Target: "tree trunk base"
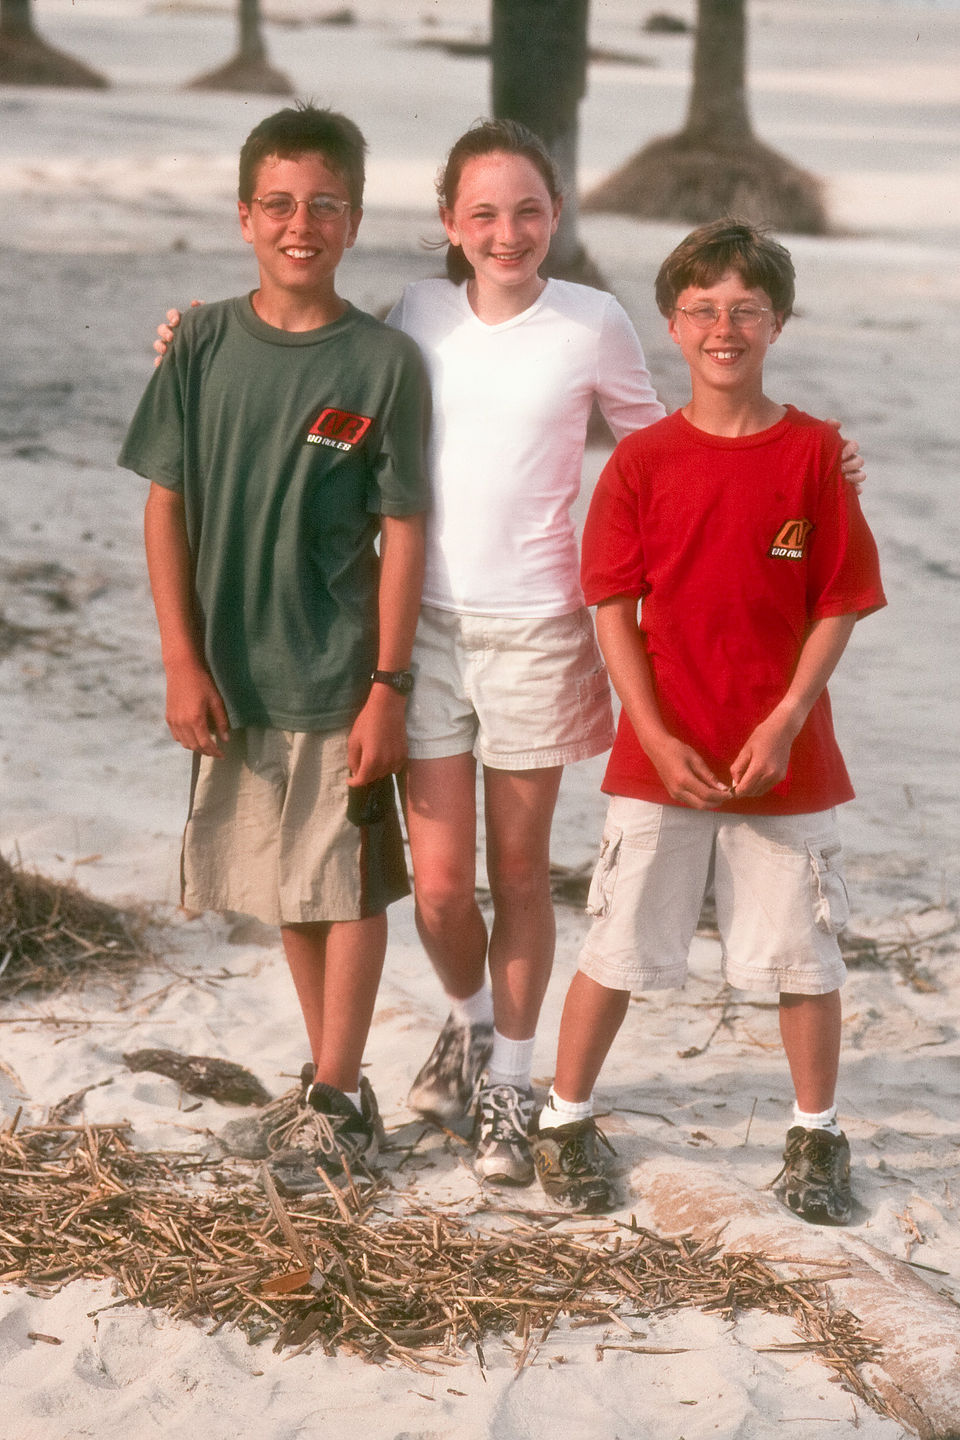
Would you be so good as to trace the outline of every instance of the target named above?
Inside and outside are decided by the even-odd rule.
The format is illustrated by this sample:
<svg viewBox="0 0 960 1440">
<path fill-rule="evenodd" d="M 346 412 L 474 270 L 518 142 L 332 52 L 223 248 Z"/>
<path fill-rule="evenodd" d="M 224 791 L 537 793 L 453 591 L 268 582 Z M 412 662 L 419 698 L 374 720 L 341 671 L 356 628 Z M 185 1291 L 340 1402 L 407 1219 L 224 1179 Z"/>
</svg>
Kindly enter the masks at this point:
<svg viewBox="0 0 960 1440">
<path fill-rule="evenodd" d="M 106 78 L 84 64 L 50 45 L 34 33 L 16 34 L 0 34 L 0 84 L 43 85 L 60 87 L 107 88 L 109 83 Z"/>
<path fill-rule="evenodd" d="M 250 59 L 238 54 L 224 65 L 204 74 L 189 82 L 185 88 L 193 90 L 219 90 L 232 92 L 289 95 L 294 93 L 294 88 L 286 75 L 272 67 L 265 58 Z"/>
<path fill-rule="evenodd" d="M 652 141 L 582 200 L 582 210 L 622 213 L 639 218 L 677 220 L 699 224 L 726 216 L 788 232 L 825 235 L 830 229 L 823 198 L 823 185 L 819 179 L 752 137 L 737 145 L 714 145 L 682 133 Z"/>
</svg>

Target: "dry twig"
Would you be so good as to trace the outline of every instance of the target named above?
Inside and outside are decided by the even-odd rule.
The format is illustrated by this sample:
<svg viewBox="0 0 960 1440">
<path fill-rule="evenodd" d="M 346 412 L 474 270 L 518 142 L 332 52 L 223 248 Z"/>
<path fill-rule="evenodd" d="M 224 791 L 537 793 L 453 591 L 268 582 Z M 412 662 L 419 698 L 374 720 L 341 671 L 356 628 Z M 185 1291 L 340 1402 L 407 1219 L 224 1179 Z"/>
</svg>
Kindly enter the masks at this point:
<svg viewBox="0 0 960 1440">
<path fill-rule="evenodd" d="M 127 1300 L 212 1326 L 238 1325 L 252 1342 L 272 1339 L 276 1350 L 320 1344 L 327 1353 L 347 1350 L 374 1361 L 394 1360 L 416 1370 L 457 1360 L 472 1343 L 480 1364 L 486 1335 L 519 1335 L 518 1367 L 533 1360 L 561 1316 L 573 1325 L 618 1325 L 632 1335 L 624 1319 L 692 1306 L 729 1318 L 748 1308 L 789 1315 L 807 1345 L 859 1396 L 883 1408 L 857 1369 L 877 1348 L 848 1313 L 831 1311 L 818 1278 L 779 1275 L 757 1255 L 724 1253 L 714 1243 L 664 1239 L 634 1224 L 594 1221 L 587 1230 L 557 1229 L 555 1213 L 521 1223 L 482 1230 L 465 1217 L 424 1211 L 395 1214 L 401 1200 L 382 1183 L 359 1184 L 337 1198 L 319 1194 L 284 1204 L 270 1185 L 256 1184 L 254 1170 L 228 1169 L 188 1154 L 135 1152 L 123 1126 L 58 1124 L 0 1132 L 0 1179 L 5 1199 L 0 1225 L 0 1282 L 55 1290 L 77 1277 L 112 1279 Z"/>
<path fill-rule="evenodd" d="M 0 998 L 7 998 L 30 988 L 50 993 L 73 982 L 91 979 L 115 979 L 129 972 L 131 965 L 154 958 L 143 937 L 143 924 L 133 915 L 89 896 L 73 883 L 57 882 L 14 865 L 0 855 Z"/>
</svg>

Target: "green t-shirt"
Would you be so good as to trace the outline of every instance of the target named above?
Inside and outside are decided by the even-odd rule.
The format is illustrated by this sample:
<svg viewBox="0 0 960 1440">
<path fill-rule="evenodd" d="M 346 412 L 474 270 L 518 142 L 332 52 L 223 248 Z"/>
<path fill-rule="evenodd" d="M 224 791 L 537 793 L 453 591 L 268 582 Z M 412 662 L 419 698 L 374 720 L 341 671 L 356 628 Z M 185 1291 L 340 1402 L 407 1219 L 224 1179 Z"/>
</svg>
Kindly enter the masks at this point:
<svg viewBox="0 0 960 1440">
<path fill-rule="evenodd" d="M 375 547 L 380 515 L 405 516 L 427 509 L 428 489 L 423 454 L 429 402 L 422 362 L 413 341 L 350 305 L 339 321 L 303 334 L 283 331 L 261 322 L 246 296 L 187 311 L 173 346 L 147 386 L 120 453 L 119 464 L 184 495 L 187 529 L 204 629 L 207 662 L 225 702 L 232 726 L 265 725 L 300 731 L 332 729 L 351 722 L 366 698 L 377 654 L 378 561 Z"/>
</svg>

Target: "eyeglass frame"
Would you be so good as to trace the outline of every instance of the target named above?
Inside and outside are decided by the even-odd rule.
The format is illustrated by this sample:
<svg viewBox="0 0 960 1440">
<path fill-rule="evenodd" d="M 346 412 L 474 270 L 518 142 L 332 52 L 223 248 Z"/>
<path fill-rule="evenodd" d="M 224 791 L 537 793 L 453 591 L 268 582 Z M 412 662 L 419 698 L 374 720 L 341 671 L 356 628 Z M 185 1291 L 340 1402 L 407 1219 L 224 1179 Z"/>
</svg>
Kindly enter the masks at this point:
<svg viewBox="0 0 960 1440">
<path fill-rule="evenodd" d="M 288 192 L 279 191 L 260 196 L 252 196 L 251 203 L 260 203 L 262 212 L 268 220 L 285 221 L 293 219 L 301 204 L 305 205 L 312 218 L 319 221 L 339 219 L 348 211 L 354 208 L 351 201 L 327 194 L 322 192 L 307 199 L 298 199 Z M 264 200 L 286 197 L 293 202 L 293 211 L 282 216 L 272 216 L 264 207 Z M 325 214 L 317 214 L 312 207 L 317 200 L 322 200 L 330 207 Z"/>
<path fill-rule="evenodd" d="M 761 325 L 763 315 L 777 315 L 771 307 L 757 306 L 752 302 L 735 302 L 733 306 L 718 305 L 710 301 L 700 301 L 693 307 L 679 306 L 675 307 L 675 312 L 683 314 L 689 323 L 699 330 L 706 331 L 719 321 L 722 312 L 726 312 L 729 322 L 739 329 L 752 329 Z M 744 323 L 736 318 L 734 312 L 743 309 L 745 304 L 748 309 L 756 309 L 758 315 L 756 320 Z M 693 318 L 688 310 L 697 308 L 715 312 L 712 319 L 703 324 Z"/>
</svg>

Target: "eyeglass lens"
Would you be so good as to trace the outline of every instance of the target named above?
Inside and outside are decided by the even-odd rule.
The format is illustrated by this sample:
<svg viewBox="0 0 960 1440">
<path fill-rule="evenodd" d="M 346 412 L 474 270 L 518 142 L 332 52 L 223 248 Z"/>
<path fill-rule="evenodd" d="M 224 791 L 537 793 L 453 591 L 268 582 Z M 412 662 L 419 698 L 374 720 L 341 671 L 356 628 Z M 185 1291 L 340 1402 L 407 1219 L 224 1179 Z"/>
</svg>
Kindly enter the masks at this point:
<svg viewBox="0 0 960 1440">
<path fill-rule="evenodd" d="M 732 306 L 727 312 L 730 322 L 738 327 L 750 328 L 759 324 L 768 310 L 764 307 L 747 304 Z M 715 305 L 704 304 L 691 307 L 681 307 L 682 311 L 693 324 L 701 328 L 708 328 L 717 322 L 722 312 Z"/>
<path fill-rule="evenodd" d="M 285 192 L 277 192 L 257 198 L 263 210 L 271 219 L 290 219 L 297 210 L 299 202 L 291 195 Z M 320 194 L 304 202 L 313 217 L 319 220 L 338 217 L 349 207 L 349 203 L 334 196 Z"/>
</svg>

